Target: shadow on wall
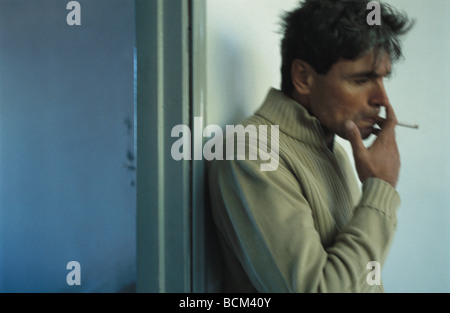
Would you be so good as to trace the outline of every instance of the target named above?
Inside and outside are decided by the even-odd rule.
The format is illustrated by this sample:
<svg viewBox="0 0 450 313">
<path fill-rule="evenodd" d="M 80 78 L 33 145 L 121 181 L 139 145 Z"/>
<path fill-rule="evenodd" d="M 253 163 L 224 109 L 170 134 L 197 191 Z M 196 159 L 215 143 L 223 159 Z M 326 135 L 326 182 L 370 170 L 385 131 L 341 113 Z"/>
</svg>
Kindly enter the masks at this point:
<svg viewBox="0 0 450 313">
<path fill-rule="evenodd" d="M 208 72 L 208 76 L 218 76 L 207 80 L 220 83 L 215 86 L 208 85 L 208 100 L 214 103 L 208 103 L 208 124 L 216 124 L 222 127 L 226 125 L 233 125 L 241 122 L 253 112 L 249 112 L 246 94 L 249 94 L 249 83 L 252 79 L 246 70 L 246 66 L 243 56 L 248 55 L 250 51 L 245 51 L 244 47 L 238 44 L 235 39 L 230 38 L 228 34 L 222 33 L 215 38 L 213 43 L 216 56 L 213 59 L 218 61 L 213 64 L 208 65 L 213 67 Z"/>
</svg>

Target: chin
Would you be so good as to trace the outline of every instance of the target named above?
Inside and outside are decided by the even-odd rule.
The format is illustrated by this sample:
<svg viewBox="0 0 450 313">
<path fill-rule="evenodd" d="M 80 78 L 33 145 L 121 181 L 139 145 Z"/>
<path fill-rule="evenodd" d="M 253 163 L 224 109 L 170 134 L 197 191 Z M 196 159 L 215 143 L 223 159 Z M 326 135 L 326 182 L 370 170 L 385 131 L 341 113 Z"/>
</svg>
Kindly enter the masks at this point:
<svg viewBox="0 0 450 313">
<path fill-rule="evenodd" d="M 371 137 L 373 131 L 371 127 L 362 128 L 358 127 L 359 130 L 361 135 L 362 140 L 370 139 L 368 138 Z M 341 132 L 338 132 L 335 134 L 345 140 L 348 140 L 347 136 L 345 131 Z"/>
</svg>

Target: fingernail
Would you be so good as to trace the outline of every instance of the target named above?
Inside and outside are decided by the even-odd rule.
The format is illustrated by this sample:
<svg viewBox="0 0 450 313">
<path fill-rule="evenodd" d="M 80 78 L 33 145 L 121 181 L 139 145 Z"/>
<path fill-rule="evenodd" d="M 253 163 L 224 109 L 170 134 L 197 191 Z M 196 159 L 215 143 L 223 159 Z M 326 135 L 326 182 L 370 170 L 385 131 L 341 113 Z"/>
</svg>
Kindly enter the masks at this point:
<svg viewBox="0 0 450 313">
<path fill-rule="evenodd" d="M 351 121 L 349 120 L 345 122 L 345 127 L 349 130 L 353 130 L 354 127 L 354 123 Z"/>
</svg>

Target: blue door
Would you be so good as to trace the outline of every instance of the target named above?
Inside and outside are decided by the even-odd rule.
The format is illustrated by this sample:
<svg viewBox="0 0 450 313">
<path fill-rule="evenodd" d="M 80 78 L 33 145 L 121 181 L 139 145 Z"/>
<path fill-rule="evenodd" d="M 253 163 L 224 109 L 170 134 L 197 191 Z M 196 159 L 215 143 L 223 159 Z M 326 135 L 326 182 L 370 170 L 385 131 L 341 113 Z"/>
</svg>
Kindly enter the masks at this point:
<svg viewBox="0 0 450 313">
<path fill-rule="evenodd" d="M 134 0 L 97 0 L 81 1 L 51 0 L 0 0 L 0 292 L 109 292 L 134 291 L 136 279 L 136 207 L 134 106 L 135 102 L 134 69 L 135 33 Z"/>
</svg>

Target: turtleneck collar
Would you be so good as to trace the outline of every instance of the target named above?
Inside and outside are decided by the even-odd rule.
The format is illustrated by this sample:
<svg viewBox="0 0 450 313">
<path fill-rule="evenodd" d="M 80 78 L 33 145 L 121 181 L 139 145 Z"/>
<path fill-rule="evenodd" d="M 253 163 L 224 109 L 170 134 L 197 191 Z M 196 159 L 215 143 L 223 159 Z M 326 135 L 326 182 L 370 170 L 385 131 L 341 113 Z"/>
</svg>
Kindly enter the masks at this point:
<svg viewBox="0 0 450 313">
<path fill-rule="evenodd" d="M 317 118 L 309 114 L 306 108 L 296 101 L 288 97 L 278 90 L 274 88 L 271 88 L 262 106 L 257 111 L 255 114 L 259 115 L 268 120 L 275 125 L 279 125 L 279 130 L 302 142 L 316 146 L 327 146 L 324 132 L 320 122 Z"/>
</svg>

